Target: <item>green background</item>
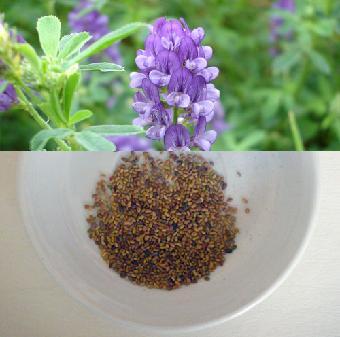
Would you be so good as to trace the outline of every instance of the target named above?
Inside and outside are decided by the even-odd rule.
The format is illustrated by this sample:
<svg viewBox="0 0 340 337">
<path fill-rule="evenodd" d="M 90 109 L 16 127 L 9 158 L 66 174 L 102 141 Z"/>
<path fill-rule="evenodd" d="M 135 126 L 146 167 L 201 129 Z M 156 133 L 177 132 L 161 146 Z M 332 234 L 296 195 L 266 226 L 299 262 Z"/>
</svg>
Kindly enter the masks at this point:
<svg viewBox="0 0 340 337">
<path fill-rule="evenodd" d="M 229 130 L 218 136 L 212 150 L 295 150 L 296 146 L 287 114 L 293 111 L 305 149 L 312 150 L 340 150 L 340 53 L 339 42 L 340 2 L 333 0 L 297 1 L 297 13 L 286 17 L 282 32 L 293 31 L 293 38 L 280 44 L 281 54 L 273 59 L 269 52 L 271 2 L 264 0 L 236 0 L 220 1 L 216 0 L 164 1 L 108 1 L 104 2 L 101 11 L 110 17 L 110 28 L 114 29 L 133 21 L 153 22 L 158 16 L 183 17 L 192 29 L 201 25 L 207 33 L 203 44 L 212 46 L 214 54 L 209 64 L 219 66 L 220 74 L 214 85 L 221 91 L 221 100 L 226 111 L 226 120 L 230 126 Z M 137 70 L 134 61 L 137 49 L 143 48 L 145 31 L 123 41 L 120 48 L 126 72 L 121 74 L 94 74 L 84 82 L 78 98 L 82 108 L 89 108 L 95 113 L 88 123 L 93 124 L 129 124 L 136 115 L 131 106 L 133 91 L 129 87 L 129 73 Z M 5 14 L 5 20 L 37 48 L 38 44 L 35 28 L 36 20 L 41 16 L 52 13 L 58 16 L 63 24 L 63 33 L 68 33 L 67 15 L 78 1 L 1 0 L 0 11 Z M 25 111 L 14 110 L 0 114 L 0 150 L 28 150 L 29 139 L 39 130 Z M 106 102 L 113 97 L 112 103 L 109 107 Z"/>
</svg>

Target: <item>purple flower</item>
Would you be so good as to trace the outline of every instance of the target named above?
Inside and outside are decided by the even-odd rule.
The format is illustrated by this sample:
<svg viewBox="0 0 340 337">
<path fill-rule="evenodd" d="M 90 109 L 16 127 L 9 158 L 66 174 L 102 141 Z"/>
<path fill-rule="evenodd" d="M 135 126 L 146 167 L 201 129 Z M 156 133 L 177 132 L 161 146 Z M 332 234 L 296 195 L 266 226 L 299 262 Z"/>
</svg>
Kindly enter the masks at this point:
<svg viewBox="0 0 340 337">
<path fill-rule="evenodd" d="M 1 91 L 0 94 L 0 112 L 2 112 L 10 109 L 14 104 L 18 103 L 17 96 L 14 88 L 13 85 L 9 84 L 8 84 L 2 93 Z M 0 86 L 2 86 L 4 82 L 5 81 L 0 79 Z"/>
<path fill-rule="evenodd" d="M 225 112 L 223 107 L 220 101 L 219 100 L 215 102 L 215 106 L 214 111 L 215 111 L 214 116 L 210 123 L 213 130 L 214 130 L 219 134 L 227 130 L 229 127 L 225 120 Z"/>
<path fill-rule="evenodd" d="M 272 46 L 270 50 L 271 55 L 274 56 L 278 54 L 279 50 L 277 45 L 279 42 L 281 38 L 286 39 L 286 40 L 291 38 L 292 34 L 292 32 L 288 32 L 282 35 L 279 31 L 284 22 L 284 20 L 281 16 L 277 15 L 273 15 L 271 18 L 270 25 L 271 34 L 270 35 L 270 41 L 272 45 Z M 296 9 L 295 2 L 295 0 L 279 0 L 275 2 L 274 2 L 272 6 L 273 9 L 278 9 L 287 11 L 291 13 L 294 13 Z"/>
<path fill-rule="evenodd" d="M 151 141 L 145 138 L 140 137 L 136 136 L 109 136 L 106 138 L 110 141 L 115 144 L 117 152 L 118 151 L 146 151 L 151 149 Z"/>
<path fill-rule="evenodd" d="M 130 78 L 130 87 L 138 89 L 134 99 L 133 108 L 140 116 L 134 120 L 135 124 L 149 127 L 146 133 L 149 138 L 164 141 L 166 149 L 183 148 L 189 148 L 190 144 L 194 146 L 201 146 L 196 142 L 190 141 L 190 132 L 182 123 L 186 125 L 196 125 L 200 119 L 206 123 L 212 120 L 215 112 L 215 102 L 219 99 L 220 93 L 211 82 L 218 76 L 218 67 L 208 67 L 208 61 L 212 55 L 212 48 L 208 46 L 203 46 L 202 41 L 206 35 L 202 27 L 190 30 L 183 18 L 179 20 L 173 19 L 168 20 L 162 17 L 156 20 L 145 42 L 145 50 L 138 50 L 135 62 L 140 71 L 131 73 Z"/>
<path fill-rule="evenodd" d="M 93 8 L 95 4 L 90 0 L 80 0 L 78 4 L 71 13 L 70 11 L 68 18 L 69 24 L 73 32 L 81 32 L 85 31 L 89 33 L 93 38 L 87 43 L 90 44 L 98 40 L 103 36 L 110 32 L 108 24 L 109 20 L 107 16 L 102 14 L 97 10 Z M 107 57 L 112 60 L 112 62 L 120 64 L 121 60 L 117 43 L 104 50 Z"/>
<path fill-rule="evenodd" d="M 165 133 L 164 140 L 166 150 L 170 151 L 179 150 L 189 150 L 190 142 L 190 134 L 187 128 L 184 126 L 180 124 L 174 124 L 167 128 L 167 129 Z"/>
<path fill-rule="evenodd" d="M 2 112 L 10 109 L 13 105 L 18 103 L 18 101 L 16 93 L 14 88 L 12 84 L 7 84 L 3 91 L 0 92 L 0 112 Z M 9 31 L 10 39 L 15 41 L 16 42 L 20 43 L 24 43 L 26 42 L 22 36 L 18 34 L 11 30 Z M 2 79 L 0 79 L 0 88 L 6 82 Z M 0 66 L 3 65 L 3 64 L 0 58 Z M 1 18 L 0 20 L 0 25 L 2 25 Z"/>
<path fill-rule="evenodd" d="M 273 8 L 281 9 L 286 10 L 293 13 L 293 11 L 294 13 L 296 8 L 295 1 L 296 0 L 279 0 L 274 3 L 273 4 Z"/>
<path fill-rule="evenodd" d="M 215 142 L 217 134 L 216 130 L 212 130 L 206 131 L 206 127 L 207 123 L 205 118 L 202 115 L 198 120 L 197 125 L 196 125 L 193 139 L 193 143 L 194 145 L 199 147 L 201 150 L 206 151 L 210 150 L 211 145 Z"/>
</svg>

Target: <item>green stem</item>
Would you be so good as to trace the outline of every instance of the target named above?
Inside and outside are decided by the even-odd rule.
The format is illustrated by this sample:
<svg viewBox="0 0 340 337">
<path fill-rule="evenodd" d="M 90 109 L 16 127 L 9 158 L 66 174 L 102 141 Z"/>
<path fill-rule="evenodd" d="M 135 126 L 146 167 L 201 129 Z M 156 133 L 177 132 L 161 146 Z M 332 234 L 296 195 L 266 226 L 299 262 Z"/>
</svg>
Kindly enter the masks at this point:
<svg viewBox="0 0 340 337">
<path fill-rule="evenodd" d="M 294 95 L 298 93 L 303 86 L 306 80 L 308 74 L 308 70 L 307 63 L 306 59 L 303 60 L 302 69 L 295 83 L 296 83 L 294 87 Z"/>
<path fill-rule="evenodd" d="M 325 3 L 325 11 L 326 15 L 330 15 L 332 10 L 332 6 L 333 8 L 331 0 L 326 0 Z"/>
<path fill-rule="evenodd" d="M 58 126 L 62 127 L 67 126 L 67 123 L 64 117 L 62 109 L 60 103 L 58 95 L 56 89 L 52 89 L 50 93 L 50 100 L 52 104 L 52 108 L 54 111 L 54 115 L 56 116 L 57 122 L 59 124 Z"/>
<path fill-rule="evenodd" d="M 71 137 L 67 137 L 68 143 L 70 144 L 72 151 L 81 151 L 82 149 L 81 147 L 74 138 L 75 137 L 69 136 Z"/>
<path fill-rule="evenodd" d="M 296 121 L 295 115 L 293 111 L 289 111 L 288 113 L 288 117 L 291 130 L 295 147 L 296 150 L 299 151 L 303 151 L 304 149 L 302 138 L 297 124 Z"/>
<path fill-rule="evenodd" d="M 52 15 L 55 14 L 55 6 L 56 0 L 47 0 L 46 5 L 48 13 Z"/>
<path fill-rule="evenodd" d="M 18 86 L 15 86 L 15 89 L 18 96 L 25 109 L 29 112 L 31 116 L 38 124 L 42 129 L 52 129 L 48 123 L 43 119 L 35 109 L 31 103 L 32 102 L 29 102 L 24 94 Z M 62 150 L 66 151 L 70 151 L 71 149 L 63 140 L 55 138 L 55 140 L 58 145 Z"/>
<path fill-rule="evenodd" d="M 173 124 L 177 124 L 177 122 L 179 111 L 178 107 L 174 107 L 173 120 Z"/>
</svg>

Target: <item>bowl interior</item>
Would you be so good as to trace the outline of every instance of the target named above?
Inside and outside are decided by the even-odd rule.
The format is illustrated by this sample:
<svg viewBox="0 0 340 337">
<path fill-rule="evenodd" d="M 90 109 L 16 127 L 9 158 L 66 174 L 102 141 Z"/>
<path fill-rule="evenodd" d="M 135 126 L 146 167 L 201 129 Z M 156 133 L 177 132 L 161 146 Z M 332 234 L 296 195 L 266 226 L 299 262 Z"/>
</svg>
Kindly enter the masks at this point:
<svg viewBox="0 0 340 337">
<path fill-rule="evenodd" d="M 19 191 L 25 224 L 41 258 L 52 273 L 75 298 L 117 321 L 162 328 L 198 327 L 230 318 L 248 308 L 273 287 L 291 265 L 299 251 L 309 229 L 314 206 L 315 186 L 314 158 L 311 154 L 283 153 L 250 153 L 210 152 L 202 154 L 215 162 L 215 168 L 226 177 L 228 185 L 226 195 L 234 198 L 233 204 L 238 208 L 237 223 L 241 233 L 237 238 L 238 249 L 226 257 L 226 264 L 212 273 L 210 282 L 204 281 L 172 291 L 151 290 L 131 284 L 107 268 L 100 256 L 97 248 L 87 235 L 87 226 L 83 204 L 89 201 L 100 173 L 111 173 L 122 153 L 32 153 L 25 155 L 21 163 Z M 249 200 L 248 206 L 240 200 L 244 197 Z M 248 215 L 244 211 L 247 206 L 251 209 Z"/>
</svg>

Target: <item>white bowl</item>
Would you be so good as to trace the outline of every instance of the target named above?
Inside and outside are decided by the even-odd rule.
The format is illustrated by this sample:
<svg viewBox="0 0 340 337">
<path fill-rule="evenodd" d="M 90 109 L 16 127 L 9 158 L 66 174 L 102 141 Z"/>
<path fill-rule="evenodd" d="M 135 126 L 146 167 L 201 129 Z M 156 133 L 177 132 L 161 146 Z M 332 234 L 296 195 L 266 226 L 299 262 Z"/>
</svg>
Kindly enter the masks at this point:
<svg viewBox="0 0 340 337">
<path fill-rule="evenodd" d="M 172 291 L 147 289 L 133 284 L 121 278 L 107 267 L 100 256 L 97 247 L 88 237 L 83 204 L 89 201 L 100 173 L 111 173 L 122 153 L 30 153 L 24 154 L 21 164 L 19 190 L 21 207 L 29 234 L 41 258 L 48 269 L 73 297 L 114 321 L 133 326 L 173 332 L 199 329 L 225 321 L 243 313 L 265 298 L 279 285 L 292 269 L 306 244 L 316 206 L 317 186 L 315 157 L 310 153 L 260 153 L 207 152 L 203 155 L 214 160 L 216 169 L 226 177 L 228 184 L 227 195 L 234 198 L 234 204 L 239 208 L 237 222 L 241 232 L 237 238 L 238 249 L 226 257 L 226 264 L 212 273 L 210 282 L 204 281 Z M 248 206 L 240 200 L 245 196 L 249 201 Z M 243 212 L 246 207 L 250 208 L 250 214 Z"/>
</svg>

